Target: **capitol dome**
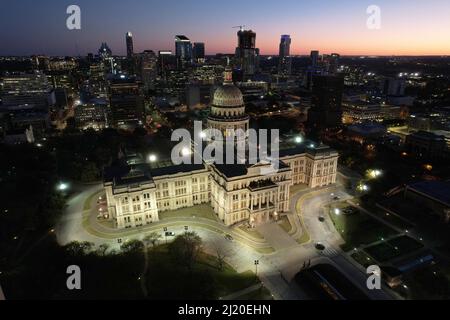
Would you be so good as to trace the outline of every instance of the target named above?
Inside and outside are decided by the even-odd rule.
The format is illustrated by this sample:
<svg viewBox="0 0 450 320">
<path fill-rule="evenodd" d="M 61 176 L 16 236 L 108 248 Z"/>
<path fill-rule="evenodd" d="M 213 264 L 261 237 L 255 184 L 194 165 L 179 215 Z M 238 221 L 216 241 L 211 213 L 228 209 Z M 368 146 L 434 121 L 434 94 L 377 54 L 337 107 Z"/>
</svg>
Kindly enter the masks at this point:
<svg viewBox="0 0 450 320">
<path fill-rule="evenodd" d="M 243 96 L 241 92 L 237 87 L 233 85 L 228 85 L 226 84 L 216 89 L 214 93 L 212 105 L 218 107 L 242 107 L 244 104 Z"/>
</svg>

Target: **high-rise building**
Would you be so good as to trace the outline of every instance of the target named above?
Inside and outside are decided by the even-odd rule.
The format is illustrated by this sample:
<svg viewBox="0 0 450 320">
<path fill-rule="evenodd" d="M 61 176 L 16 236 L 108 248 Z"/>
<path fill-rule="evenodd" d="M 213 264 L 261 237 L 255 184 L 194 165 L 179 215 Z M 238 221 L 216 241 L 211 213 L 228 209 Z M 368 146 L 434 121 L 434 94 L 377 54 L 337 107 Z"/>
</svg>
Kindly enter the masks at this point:
<svg viewBox="0 0 450 320">
<path fill-rule="evenodd" d="M 25 106 L 34 107 L 42 109 L 46 109 L 52 102 L 52 88 L 44 74 L 40 72 L 35 72 L 30 74 L 6 75 L 2 79 L 2 84 L 0 88 L 0 94 L 3 106 L 7 107 L 11 106 L 12 107 Z"/>
<path fill-rule="evenodd" d="M 406 87 L 406 80 L 404 79 L 398 78 L 394 78 L 390 77 L 392 78 L 386 78 L 384 82 L 383 91 L 385 95 L 390 96 L 404 96 Z"/>
<path fill-rule="evenodd" d="M 240 68 L 244 75 L 244 77 L 253 75 L 258 71 L 259 67 L 259 50 L 256 46 L 256 33 L 251 30 L 241 30 L 237 32 L 238 40 L 238 46 L 236 49 L 235 55 L 238 62 Z"/>
<path fill-rule="evenodd" d="M 126 35 L 126 42 L 127 58 L 132 58 L 134 52 L 133 41 L 133 37 L 131 32 L 127 32 Z"/>
<path fill-rule="evenodd" d="M 319 60 L 319 51 L 315 50 L 313 50 L 310 55 L 311 61 L 311 66 L 314 68 L 318 66 Z"/>
<path fill-rule="evenodd" d="M 154 88 L 156 78 L 157 74 L 157 70 L 158 60 L 155 53 L 151 50 L 145 50 L 143 53 L 139 54 L 138 63 L 139 67 L 138 70 L 138 74 L 139 74 L 145 90 L 149 90 Z"/>
<path fill-rule="evenodd" d="M 279 49 L 279 73 L 288 75 L 291 74 L 292 61 L 290 55 L 290 51 L 291 39 L 289 35 L 282 35 L 281 38 Z"/>
<path fill-rule="evenodd" d="M 111 125 L 116 128 L 125 129 L 133 129 L 139 126 L 142 121 L 144 106 L 143 98 L 141 94 L 139 86 L 135 79 L 122 75 L 116 77 L 111 81 L 110 88 L 110 104 L 112 120 Z"/>
<path fill-rule="evenodd" d="M 312 106 L 308 113 L 308 122 L 312 129 L 323 129 L 336 127 L 342 124 L 342 98 L 344 82 L 344 79 L 341 77 L 326 75 L 313 76 L 312 99 L 311 98 Z"/>
<path fill-rule="evenodd" d="M 101 46 L 98 51 L 100 58 L 105 59 L 110 58 L 112 56 L 112 52 L 110 48 L 108 46 L 106 42 L 103 42 L 101 45 Z"/>
<path fill-rule="evenodd" d="M 173 61 L 172 51 L 168 50 L 162 50 L 158 52 L 158 74 L 162 79 L 166 79 L 167 77 L 167 73 L 170 69 L 171 65 Z"/>
<path fill-rule="evenodd" d="M 331 74 L 336 74 L 338 69 L 339 63 L 340 55 L 336 53 L 332 53 L 328 58 L 328 72 Z"/>
<path fill-rule="evenodd" d="M 205 58 L 205 44 L 200 42 L 195 42 L 193 48 L 193 56 L 194 60 L 198 63 L 204 62 Z"/>
<path fill-rule="evenodd" d="M 179 68 L 183 68 L 192 63 L 192 44 L 190 40 L 190 39 L 183 35 L 177 35 L 175 38 L 175 53 L 177 60 L 177 67 Z"/>
<path fill-rule="evenodd" d="M 86 103 L 78 105 L 75 109 L 74 115 L 76 126 L 81 129 L 85 130 L 91 128 L 97 130 L 103 129 L 107 126 L 108 112 L 108 103 L 106 99 L 93 99 Z"/>
</svg>

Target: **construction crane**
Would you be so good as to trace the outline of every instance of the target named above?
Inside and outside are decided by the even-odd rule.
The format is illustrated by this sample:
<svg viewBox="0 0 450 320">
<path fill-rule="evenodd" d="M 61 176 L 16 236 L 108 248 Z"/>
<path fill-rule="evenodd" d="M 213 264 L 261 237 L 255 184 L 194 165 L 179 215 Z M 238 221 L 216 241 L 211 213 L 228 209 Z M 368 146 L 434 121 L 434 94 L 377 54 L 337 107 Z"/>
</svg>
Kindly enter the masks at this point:
<svg viewBox="0 0 450 320">
<path fill-rule="evenodd" d="M 247 25 L 238 25 L 240 26 L 235 26 L 231 28 L 239 28 L 241 32 L 242 31 L 243 31 L 246 26 Z"/>
</svg>

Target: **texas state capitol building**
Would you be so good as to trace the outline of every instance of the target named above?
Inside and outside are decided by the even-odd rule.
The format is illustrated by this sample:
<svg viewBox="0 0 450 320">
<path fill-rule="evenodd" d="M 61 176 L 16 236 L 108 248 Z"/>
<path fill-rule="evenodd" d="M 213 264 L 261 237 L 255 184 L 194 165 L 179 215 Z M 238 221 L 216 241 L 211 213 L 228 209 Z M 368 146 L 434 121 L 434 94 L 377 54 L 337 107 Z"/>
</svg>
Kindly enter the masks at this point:
<svg viewBox="0 0 450 320">
<path fill-rule="evenodd" d="M 280 214 L 289 211 L 290 186 L 298 184 L 305 184 L 312 188 L 330 185 L 336 183 L 338 152 L 324 145 L 317 146 L 301 144 L 287 149 L 279 149 L 279 169 L 267 174 L 270 164 L 266 162 L 255 163 L 218 164 L 205 161 L 201 164 L 186 164 L 155 168 L 151 168 L 149 164 L 126 162 L 119 166 L 110 167 L 105 170 L 104 181 L 109 216 L 113 221 L 116 228 L 129 228 L 141 226 L 159 221 L 159 213 L 167 211 L 209 203 L 218 217 L 225 225 L 230 226 L 241 223 L 246 223 L 252 227 L 278 218 Z M 217 129 L 226 134 L 227 129 L 242 129 L 246 131 L 249 127 L 249 118 L 245 111 L 245 105 L 241 91 L 231 81 L 231 69 L 227 67 L 224 78 L 224 84 L 215 91 L 206 127 Z M 236 145 L 247 143 L 246 136 L 236 138 Z"/>
</svg>

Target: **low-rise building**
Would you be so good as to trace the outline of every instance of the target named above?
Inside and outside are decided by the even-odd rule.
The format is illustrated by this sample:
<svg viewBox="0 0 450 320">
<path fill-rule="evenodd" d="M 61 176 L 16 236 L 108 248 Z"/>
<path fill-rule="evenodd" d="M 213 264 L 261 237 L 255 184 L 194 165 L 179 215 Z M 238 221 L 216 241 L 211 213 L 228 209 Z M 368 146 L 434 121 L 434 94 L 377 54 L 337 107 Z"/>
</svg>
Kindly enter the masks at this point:
<svg viewBox="0 0 450 320">
<path fill-rule="evenodd" d="M 440 136 L 435 134 L 431 132 L 423 131 L 418 131 L 411 134 L 406 137 L 405 146 L 406 150 L 414 155 L 414 156 L 422 158 L 433 159 L 443 158 L 448 156 L 448 151 L 445 136 Z"/>
</svg>

